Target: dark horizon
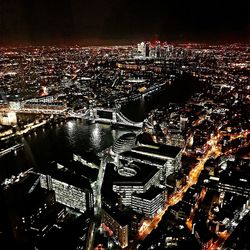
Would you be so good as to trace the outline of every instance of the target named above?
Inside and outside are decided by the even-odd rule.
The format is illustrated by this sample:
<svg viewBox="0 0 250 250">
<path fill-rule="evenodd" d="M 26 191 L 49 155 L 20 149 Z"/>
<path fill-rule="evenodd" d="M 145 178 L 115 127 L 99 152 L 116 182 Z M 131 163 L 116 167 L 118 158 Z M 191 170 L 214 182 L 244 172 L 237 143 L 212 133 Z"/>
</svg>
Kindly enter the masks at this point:
<svg viewBox="0 0 250 250">
<path fill-rule="evenodd" d="M 149 2 L 140 0 L 135 1 L 109 0 L 104 1 L 92 0 L 38 0 L 34 1 L 30 0 L 0 0 L 0 45 L 6 46 L 39 45 L 81 45 L 85 46 L 96 45 L 118 45 L 133 44 L 145 40 L 153 41 L 157 40 L 173 42 L 183 42 L 212 43 L 219 44 L 240 42 L 249 43 L 249 30 L 248 5 L 245 1 L 239 0 L 236 5 L 223 0 L 218 3 L 214 0 L 201 2 L 190 1 L 184 3 L 163 1 L 157 0 L 153 2 Z"/>
<path fill-rule="evenodd" d="M 155 43 L 155 41 L 166 42 L 168 44 L 179 45 L 191 43 L 189 44 L 201 44 L 215 46 L 237 44 L 249 44 L 248 39 L 243 40 L 239 41 L 235 40 L 215 41 L 205 40 L 198 40 L 200 41 L 194 40 L 170 40 L 144 39 L 122 40 L 106 40 L 90 39 L 92 40 L 72 41 L 54 41 L 38 42 L 22 41 L 10 42 L 6 43 L 0 42 L 0 48 L 11 48 L 34 47 L 63 47 L 71 47 L 69 46 L 76 47 L 101 47 L 124 46 L 133 46 L 143 41 L 148 42 Z"/>
</svg>

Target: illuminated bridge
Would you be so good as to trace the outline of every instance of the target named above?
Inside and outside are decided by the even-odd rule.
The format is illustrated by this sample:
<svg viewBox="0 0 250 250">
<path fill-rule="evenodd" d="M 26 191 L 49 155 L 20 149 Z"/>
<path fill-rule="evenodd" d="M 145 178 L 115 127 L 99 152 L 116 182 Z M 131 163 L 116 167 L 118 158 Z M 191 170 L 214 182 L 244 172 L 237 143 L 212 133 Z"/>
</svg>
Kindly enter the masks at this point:
<svg viewBox="0 0 250 250">
<path fill-rule="evenodd" d="M 137 128 L 142 128 L 143 124 L 143 122 L 134 122 L 130 120 L 121 113 L 121 112 L 116 109 L 103 108 L 99 108 L 95 107 L 97 108 L 92 108 L 88 109 L 85 113 L 76 113 L 70 112 L 70 116 L 78 118 L 82 118 L 90 121 L 94 123 L 96 122 L 99 123 L 106 123 L 111 125 L 124 126 L 132 127 Z"/>
</svg>

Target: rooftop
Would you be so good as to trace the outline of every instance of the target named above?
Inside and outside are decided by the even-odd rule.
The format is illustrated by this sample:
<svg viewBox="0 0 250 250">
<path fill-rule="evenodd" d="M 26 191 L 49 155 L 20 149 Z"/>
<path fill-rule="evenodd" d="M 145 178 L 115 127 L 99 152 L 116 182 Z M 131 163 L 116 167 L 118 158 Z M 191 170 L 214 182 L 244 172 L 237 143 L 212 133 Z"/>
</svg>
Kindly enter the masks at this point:
<svg viewBox="0 0 250 250">
<path fill-rule="evenodd" d="M 117 172 L 114 170 L 112 174 L 113 178 L 113 184 L 116 185 L 140 185 L 144 185 L 159 171 L 157 167 L 143 163 L 133 162 L 133 167 L 137 166 L 136 167 L 136 174 L 132 176 L 125 176 L 121 175 Z M 131 163 L 126 162 L 128 161 L 121 160 L 121 163 L 125 165 L 131 165 Z"/>
<path fill-rule="evenodd" d="M 143 199 L 149 200 L 153 200 L 157 195 L 161 194 L 164 190 L 165 189 L 160 189 L 162 188 L 152 186 L 150 189 L 149 189 L 144 193 L 136 194 L 138 193 L 133 194 L 133 196 L 136 196 Z"/>
<path fill-rule="evenodd" d="M 84 166 L 80 163 L 76 163 L 74 162 L 70 163 L 65 166 L 61 165 L 57 165 L 54 161 L 49 169 L 48 168 L 42 172 L 42 173 L 46 175 L 50 175 L 52 178 L 68 184 L 79 188 L 82 189 L 90 189 L 90 180 L 89 178 L 85 176 L 85 170 Z M 82 170 L 81 168 L 82 165 Z"/>
<path fill-rule="evenodd" d="M 106 207 L 103 207 L 102 209 L 113 218 L 116 222 L 120 224 L 120 226 L 124 227 L 124 226 L 128 225 L 129 221 L 130 221 L 128 217 L 129 217 L 128 214 L 117 209 L 113 210 L 115 209 L 112 210 Z"/>
<path fill-rule="evenodd" d="M 164 159 L 171 158 L 175 158 L 181 150 L 181 148 L 173 146 L 166 145 L 160 144 L 156 144 L 158 145 L 146 145 L 138 146 L 132 149 L 133 152 L 137 152 L 143 154 L 148 154 L 153 157 Z"/>
<path fill-rule="evenodd" d="M 153 163 L 151 164 L 161 165 L 161 166 L 165 164 L 166 162 L 167 161 L 162 159 L 151 157 L 153 156 L 143 155 L 137 152 L 129 151 L 127 151 L 120 154 L 120 155 L 126 158 L 131 158 L 135 160 L 137 159 L 138 160 L 147 161 Z"/>
</svg>

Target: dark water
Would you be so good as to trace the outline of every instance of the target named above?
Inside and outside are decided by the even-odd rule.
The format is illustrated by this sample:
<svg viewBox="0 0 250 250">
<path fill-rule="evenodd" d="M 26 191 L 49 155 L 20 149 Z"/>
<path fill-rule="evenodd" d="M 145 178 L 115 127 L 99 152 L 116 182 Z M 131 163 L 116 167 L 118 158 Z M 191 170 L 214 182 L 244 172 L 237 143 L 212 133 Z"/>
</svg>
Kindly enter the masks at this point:
<svg viewBox="0 0 250 250">
<path fill-rule="evenodd" d="M 18 151 L 16 155 L 12 153 L 0 158 L 0 182 L 5 178 L 24 170 L 33 167 L 36 169 L 46 168 L 49 162 L 54 161 L 72 159 L 73 152 L 81 155 L 88 160 L 95 158 L 97 153 L 112 145 L 115 139 L 124 133 L 129 132 L 129 129 L 112 129 L 109 125 L 101 124 L 94 124 L 90 125 L 83 121 L 79 120 L 71 120 L 63 124 L 42 129 L 23 137 L 22 141 L 25 145 L 23 150 Z M 194 92 L 194 88 L 191 82 L 187 79 L 184 81 L 176 82 L 176 84 L 168 89 L 147 99 L 143 98 L 137 101 L 129 103 L 120 110 L 130 119 L 136 121 L 142 121 L 147 115 L 150 110 L 154 108 L 166 105 L 170 102 L 183 102 Z"/>
<path fill-rule="evenodd" d="M 121 109 L 122 113 L 129 118 L 134 121 L 140 121 L 144 120 L 149 112 L 153 109 L 168 105 L 170 102 L 183 103 L 190 98 L 193 93 L 202 88 L 201 84 L 189 76 L 188 75 L 184 75 L 179 78 L 175 80 L 175 81 L 172 85 L 167 87 L 167 89 L 156 94 L 151 95 L 136 101 L 129 103 Z"/>
<path fill-rule="evenodd" d="M 62 161 L 72 159 L 73 153 L 82 155 L 85 159 L 90 160 L 97 158 L 96 154 L 101 151 L 112 145 L 114 140 L 124 133 L 129 132 L 129 130 L 123 130 L 119 129 L 113 130 L 109 125 L 101 124 L 88 124 L 84 121 L 80 120 L 70 120 L 63 124 L 51 126 L 44 129 L 39 129 L 29 135 L 25 135 L 22 139 L 22 143 L 24 143 L 24 149 L 17 152 L 17 154 L 11 153 L 0 158 L 0 181 L 7 177 L 32 167 L 36 169 L 46 168 L 51 161 Z"/>
</svg>

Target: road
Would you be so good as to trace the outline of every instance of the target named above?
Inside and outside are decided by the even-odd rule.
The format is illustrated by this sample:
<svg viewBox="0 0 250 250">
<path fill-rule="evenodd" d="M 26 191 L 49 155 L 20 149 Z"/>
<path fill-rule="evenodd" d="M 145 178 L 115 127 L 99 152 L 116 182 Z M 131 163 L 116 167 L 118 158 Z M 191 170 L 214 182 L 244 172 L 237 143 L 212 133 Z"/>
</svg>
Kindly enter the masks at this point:
<svg viewBox="0 0 250 250">
<path fill-rule="evenodd" d="M 172 195 L 168 199 L 162 211 L 155 216 L 155 217 L 150 220 L 145 220 L 139 230 L 138 237 L 139 240 L 144 240 L 153 230 L 153 229 L 157 227 L 163 216 L 166 212 L 170 206 L 174 206 L 180 201 L 181 201 L 184 195 L 188 189 L 192 186 L 197 183 L 200 174 L 204 168 L 204 166 L 208 159 L 212 156 L 215 158 L 223 154 L 221 150 L 221 146 L 219 144 L 220 140 L 226 135 L 218 130 L 217 135 L 211 135 L 209 140 L 204 144 L 203 148 L 206 149 L 202 157 L 199 158 L 198 161 L 189 173 L 186 184 L 179 189 Z M 248 129 L 237 134 L 230 134 L 230 140 L 246 137 L 250 132 Z"/>
<path fill-rule="evenodd" d="M 95 218 L 96 221 L 93 221 L 89 230 L 86 250 L 92 250 L 93 248 L 94 241 L 95 237 L 95 235 L 99 226 L 99 222 L 98 224 L 97 222 L 100 216 L 101 208 L 101 190 L 103 182 L 105 172 L 107 163 L 108 161 L 108 156 L 106 155 L 102 158 L 100 166 L 96 183 L 96 201 L 94 206 Z"/>
</svg>

